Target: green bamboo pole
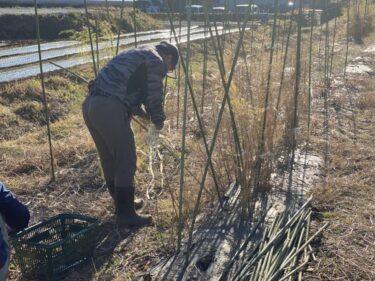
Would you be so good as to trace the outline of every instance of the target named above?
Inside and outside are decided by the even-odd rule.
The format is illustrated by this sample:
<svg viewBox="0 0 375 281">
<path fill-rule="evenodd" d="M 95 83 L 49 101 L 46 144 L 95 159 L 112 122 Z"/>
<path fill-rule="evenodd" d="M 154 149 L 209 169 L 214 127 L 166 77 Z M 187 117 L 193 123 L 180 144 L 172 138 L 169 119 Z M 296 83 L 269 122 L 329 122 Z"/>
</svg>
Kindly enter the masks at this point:
<svg viewBox="0 0 375 281">
<path fill-rule="evenodd" d="M 238 60 L 242 42 L 243 42 L 244 35 L 249 16 L 247 14 L 245 22 L 241 31 L 239 41 L 236 48 L 235 55 L 233 60 L 231 69 L 228 80 L 226 84 L 224 96 L 219 113 L 218 119 L 216 124 L 214 134 L 211 143 L 210 149 L 208 155 L 208 159 L 206 163 L 201 182 L 201 185 L 197 197 L 190 229 L 189 234 L 188 246 L 187 247 L 188 251 L 186 255 L 186 263 L 188 263 L 189 259 L 190 252 L 192 240 L 192 235 L 194 230 L 196 218 L 199 210 L 201 196 L 207 175 L 209 163 L 211 163 L 211 159 L 216 142 L 219 129 L 222 119 L 226 102 L 227 102 L 229 95 L 230 88 L 235 70 L 236 65 Z M 211 28 L 209 32 L 212 32 Z"/>
<path fill-rule="evenodd" d="M 185 153 L 186 147 L 186 138 L 187 116 L 188 89 L 188 81 L 190 58 L 190 50 L 191 44 L 190 40 L 191 24 L 191 0 L 189 0 L 187 15 L 188 25 L 187 42 L 186 61 L 185 83 L 183 105 L 183 121 L 182 134 L 181 157 L 180 181 L 179 202 L 179 214 L 178 233 L 177 248 L 177 252 L 179 252 L 181 247 L 182 236 L 183 226 L 183 209 L 182 211 L 183 203 L 184 176 Z"/>
<path fill-rule="evenodd" d="M 109 5 L 108 0 L 105 0 L 106 11 L 108 20 L 110 19 L 109 9 Z"/>
<path fill-rule="evenodd" d="M 334 55 L 334 51 L 336 35 L 337 19 L 337 17 L 335 17 L 334 24 L 333 39 L 331 53 L 330 63 L 329 76 L 332 76 L 333 65 Z"/>
<path fill-rule="evenodd" d="M 369 5 L 369 1 L 367 0 L 365 0 L 365 7 L 364 18 L 366 19 L 368 17 Z"/>
<path fill-rule="evenodd" d="M 223 50 L 225 50 L 226 36 L 226 29 L 228 25 L 228 21 L 227 23 L 229 9 L 228 4 L 228 0 L 224 0 L 224 14 L 222 16 L 222 46 Z"/>
<path fill-rule="evenodd" d="M 268 280 L 271 274 L 278 270 L 283 261 L 284 260 L 290 256 L 293 252 L 295 239 L 297 234 L 299 231 L 299 226 L 304 217 L 304 215 L 302 215 L 299 220 L 298 219 L 297 225 L 292 225 L 287 231 L 287 236 L 284 235 L 284 237 L 280 237 L 280 241 L 283 243 L 282 247 L 278 247 L 278 245 L 276 245 L 277 249 L 276 248 L 277 253 L 276 254 L 273 258 L 272 263 L 266 274 L 265 273 L 266 277 L 265 280 Z"/>
<path fill-rule="evenodd" d="M 84 82 L 88 84 L 89 82 L 90 81 L 77 74 L 73 72 L 66 68 L 65 68 L 58 64 L 54 62 L 50 61 L 49 62 L 49 63 L 65 71 L 79 79 Z"/>
<path fill-rule="evenodd" d="M 225 72 L 225 68 L 224 59 L 223 48 L 221 46 L 221 37 L 218 30 L 217 21 L 217 15 L 215 15 L 214 18 L 214 25 L 216 36 L 213 38 L 217 40 L 217 44 L 218 48 L 215 48 L 215 50 L 219 50 L 220 58 L 221 60 L 219 61 L 223 64 L 221 66 L 224 70 L 224 74 Z M 211 34 L 212 37 L 212 32 L 210 32 Z"/>
<path fill-rule="evenodd" d="M 349 45 L 350 37 L 349 39 L 350 23 L 350 0 L 348 0 L 347 7 L 347 16 L 346 33 L 346 51 L 345 56 L 344 73 L 344 80 L 346 81 L 347 76 L 347 72 L 346 70 L 348 62 Z"/>
<path fill-rule="evenodd" d="M 208 26 L 207 20 L 205 20 L 204 27 L 204 38 L 205 36 L 203 43 L 204 44 L 203 49 L 203 67 L 202 76 L 203 74 L 202 81 L 202 90 L 201 103 L 201 107 L 200 114 L 203 115 L 204 111 L 205 95 L 207 80 L 207 67 L 208 53 L 207 38 L 206 40 L 207 30 L 207 24 Z"/>
<path fill-rule="evenodd" d="M 303 173 L 303 177 L 302 184 L 304 184 L 305 174 L 306 176 L 307 164 L 307 159 L 310 141 L 311 114 L 312 96 L 312 67 L 313 59 L 312 61 L 313 45 L 313 33 L 314 29 L 315 13 L 315 2 L 313 2 L 313 9 L 311 19 L 310 33 L 309 50 L 309 56 L 308 77 L 308 103 L 307 124 L 307 132 L 305 150 L 305 155 Z"/>
<path fill-rule="evenodd" d="M 190 80 L 187 74 L 188 73 L 186 67 L 183 56 L 180 56 L 180 63 L 183 69 L 185 74 L 188 78 L 187 80 L 187 84 L 192 102 L 194 111 L 197 117 L 198 124 L 201 132 L 202 134 L 202 138 L 206 153 L 209 155 L 209 150 L 206 136 L 202 120 L 200 116 L 199 111 L 198 105 L 196 101 L 192 85 Z M 223 202 L 220 190 L 219 189 L 219 185 L 215 170 L 213 164 L 211 160 L 211 158 L 209 158 L 209 165 L 212 175 L 214 181 L 215 187 L 220 205 L 221 207 L 223 206 Z M 177 44 L 176 45 L 180 54 L 182 53 L 181 50 L 179 42 L 180 42 L 176 34 L 176 31 L 171 17 L 170 8 L 170 7 L 167 1 L 168 15 L 169 21 L 173 32 L 174 38 Z"/>
<path fill-rule="evenodd" d="M 260 141 L 258 147 L 258 152 L 256 157 L 254 171 L 255 169 L 254 184 L 254 198 L 256 198 L 259 188 L 259 181 L 261 176 L 262 162 L 263 162 L 262 157 L 264 153 L 265 145 L 265 135 L 267 123 L 267 118 L 269 107 L 269 102 L 271 98 L 270 88 L 271 84 L 272 68 L 273 59 L 274 55 L 274 50 L 276 31 L 276 27 L 278 12 L 278 0 L 274 0 L 274 4 L 275 10 L 274 15 L 272 35 L 271 48 L 269 60 L 267 80 L 267 84 L 266 88 L 264 106 L 262 124 L 261 136 Z"/>
<path fill-rule="evenodd" d="M 178 76 L 177 100 L 177 109 L 176 124 L 176 128 L 179 129 L 180 110 L 180 100 L 181 82 L 181 64 L 179 61 L 178 68 Z M 182 22 L 182 17 L 183 15 L 181 11 L 179 13 L 179 43 L 181 40 Z M 181 10 L 181 7 L 178 8 Z M 181 6 L 181 3 L 180 4 Z"/>
<path fill-rule="evenodd" d="M 124 4 L 124 0 L 122 0 L 120 14 L 120 18 L 118 26 L 117 42 L 116 47 L 116 52 L 115 54 L 117 55 L 119 51 L 120 34 L 121 32 L 121 23 L 123 18 Z"/>
<path fill-rule="evenodd" d="M 300 247 L 298 248 L 296 252 L 285 260 L 281 266 L 279 270 L 281 270 L 288 264 L 300 253 L 319 235 L 324 229 L 328 227 L 329 223 L 326 223 Z M 276 280 L 277 274 L 275 273 L 271 278 L 269 281 L 271 281 Z"/>
<path fill-rule="evenodd" d="M 324 81 L 326 89 L 328 89 L 329 81 L 329 64 L 330 54 L 329 56 L 330 50 L 329 46 L 330 39 L 329 41 L 330 35 L 329 22 L 327 19 L 326 23 L 325 36 L 325 56 L 324 75 Z M 326 8 L 328 12 L 328 2 L 326 2 Z"/>
<path fill-rule="evenodd" d="M 93 69 L 95 77 L 97 76 L 97 69 L 95 59 L 93 42 L 92 37 L 90 25 L 88 9 L 87 8 L 87 0 L 84 0 L 85 12 L 87 25 L 89 36 L 91 51 L 92 58 L 93 64 Z"/>
<path fill-rule="evenodd" d="M 285 71 L 288 60 L 288 55 L 290 43 L 291 31 L 292 33 L 293 20 L 294 10 L 292 10 L 288 29 L 288 33 L 285 48 L 285 52 L 283 62 L 281 75 L 279 88 L 278 91 L 278 95 L 276 104 L 276 108 L 273 119 L 273 123 L 276 127 L 277 117 L 277 113 L 278 115 L 280 105 L 282 92 L 284 84 L 285 75 Z M 273 136 L 275 132 L 275 130 L 274 129 L 273 132 Z"/>
<path fill-rule="evenodd" d="M 227 275 L 235 262 L 238 258 L 241 253 L 245 250 L 249 243 L 253 238 L 261 223 L 264 223 L 265 218 L 267 214 L 271 208 L 269 208 L 257 222 L 253 227 L 250 233 L 246 238 L 234 255 L 232 257 L 223 270 L 220 279 L 217 281 L 222 281 L 226 280 L 227 276 Z"/>
<path fill-rule="evenodd" d="M 292 217 L 288 219 L 283 228 L 278 230 L 277 232 L 255 256 L 253 254 L 249 256 L 242 267 L 238 269 L 232 279 L 233 281 L 238 280 L 242 274 L 258 261 L 259 261 L 264 254 L 274 245 L 277 245 L 280 241 L 280 239 L 284 236 L 287 231 L 290 231 L 290 227 L 300 220 L 305 214 L 305 211 L 308 205 L 311 202 L 312 198 L 311 196 L 300 208 Z"/>
<path fill-rule="evenodd" d="M 288 29 L 287 28 L 287 21 L 284 17 L 283 32 L 282 30 L 283 34 L 281 46 L 281 59 L 283 58 L 285 43 L 286 45 L 285 35 Z M 293 14 L 294 9 L 292 12 Z"/>
<path fill-rule="evenodd" d="M 328 162 L 329 144 L 328 145 L 329 137 L 329 133 L 328 102 L 329 80 L 329 22 L 327 19 L 326 23 L 325 38 L 325 53 L 324 76 L 324 88 L 325 86 L 324 93 L 324 125 L 323 123 L 324 130 L 323 134 L 325 143 L 324 154 L 324 183 L 326 184 L 328 166 Z M 326 3 L 326 9 L 328 9 L 328 3 Z"/>
<path fill-rule="evenodd" d="M 109 5 L 108 0 L 105 0 L 106 7 L 107 17 L 108 21 L 110 21 Z M 113 49 L 113 38 L 111 34 L 110 38 L 111 48 L 111 52 Z M 98 68 L 99 70 L 99 67 Z"/>
<path fill-rule="evenodd" d="M 37 4 L 37 0 L 34 0 L 35 17 L 36 29 L 37 39 L 38 49 L 39 63 L 40 71 L 40 75 L 42 90 L 42 94 L 44 109 L 44 113 L 46 121 L 48 139 L 50 156 L 51 174 L 52 181 L 56 181 L 55 172 L 54 155 L 53 151 L 52 140 L 50 125 L 49 112 L 46 95 L 45 88 L 44 76 L 42 59 L 42 55 L 40 43 L 40 30 L 38 12 Z"/>
<path fill-rule="evenodd" d="M 308 218 L 307 216 L 306 226 L 305 239 L 303 240 L 307 241 L 309 237 L 310 232 L 311 216 L 311 214 Z M 304 258 L 305 260 L 309 260 L 310 256 L 308 252 L 308 250 L 310 250 L 311 246 L 310 244 L 308 247 L 310 249 L 304 249 Z M 301 273 L 303 272 L 299 272 L 298 275 L 298 281 L 302 281 L 303 274 Z"/>
<path fill-rule="evenodd" d="M 275 55 L 277 58 L 280 48 L 278 47 L 278 43 L 280 42 L 281 24 L 281 18 L 278 18 L 278 23 L 275 25 L 277 26 L 276 45 Z"/>
<path fill-rule="evenodd" d="M 287 279 L 287 278 L 291 278 L 291 276 L 299 271 L 305 266 L 308 264 L 308 260 L 305 261 L 301 264 L 286 275 L 282 277 L 279 281 L 283 281 Z"/>
<path fill-rule="evenodd" d="M 297 137 L 298 115 L 298 101 L 300 89 L 301 79 L 301 60 L 302 38 L 302 25 L 303 15 L 302 11 L 303 5 L 303 0 L 299 0 L 298 21 L 297 41 L 296 60 L 296 65 L 294 92 L 293 115 L 292 122 L 290 130 L 292 132 L 291 143 L 290 147 L 288 147 L 288 151 L 292 151 L 291 152 L 289 175 L 289 180 L 288 189 L 290 189 L 292 185 L 293 177 L 294 165 L 295 157 L 295 153 L 297 145 Z M 289 200 L 289 195 L 286 199 Z"/>
<path fill-rule="evenodd" d="M 99 55 L 100 57 L 99 50 L 99 38 L 98 34 L 99 30 L 98 20 L 96 19 L 95 18 L 95 23 L 96 29 L 95 33 L 96 41 L 96 52 L 97 60 L 96 58 L 97 67 L 98 71 L 100 68 L 100 60 Z"/>
<path fill-rule="evenodd" d="M 302 227 L 302 230 L 298 229 L 297 228 L 296 230 L 297 226 L 294 231 L 295 234 L 299 234 L 299 236 L 297 240 L 298 241 L 297 244 L 296 248 L 298 249 L 300 247 L 304 237 L 305 231 L 306 233 L 306 228 L 304 227 Z M 295 256 L 291 263 L 291 264 L 290 268 L 294 268 L 296 266 L 297 260 L 297 256 Z M 289 277 L 290 276 L 286 277 L 285 278 L 284 280 Z M 284 270 L 284 274 L 286 273 Z M 287 281 L 291 281 L 291 279 Z"/>
<path fill-rule="evenodd" d="M 138 44 L 137 39 L 137 24 L 136 15 L 135 0 L 133 0 L 133 16 L 134 32 L 134 40 L 135 46 L 137 49 Z"/>
<path fill-rule="evenodd" d="M 246 79 L 247 77 L 246 83 L 248 84 L 249 92 L 250 102 L 252 106 L 254 104 L 253 95 L 251 89 L 251 76 L 248 64 L 249 64 L 247 58 L 244 46 L 244 44 L 242 44 L 242 52 L 243 56 L 242 58 L 244 61 L 246 73 Z M 241 16 L 237 15 L 237 25 L 239 32 L 241 32 L 241 28 L 240 17 Z M 251 19 L 253 17 L 253 13 L 251 7 L 252 4 L 250 4 L 254 1 L 249 1 L 250 8 L 250 15 Z M 250 47 L 250 53 L 252 52 L 251 45 Z M 235 1 L 235 5 L 237 5 L 237 1 Z M 250 43 L 251 44 L 252 40 Z"/>
<path fill-rule="evenodd" d="M 228 93 L 227 99 L 228 105 L 231 121 L 231 125 L 233 133 L 235 144 L 235 158 L 236 166 L 238 170 L 238 177 L 240 180 L 243 175 L 243 167 L 244 167 L 243 163 L 242 150 L 238 130 L 235 119 L 235 115 L 231 103 L 231 99 Z M 220 72 L 221 79 L 224 89 L 226 89 L 228 85 L 227 85 L 223 59 L 221 55 L 223 52 L 220 45 L 216 46 L 211 26 L 209 26 L 209 29 L 213 47 Z M 207 8 L 206 6 L 205 13 L 206 21 L 210 22 L 209 21 Z M 243 39 L 242 37 L 241 47 L 243 50 Z M 246 30 L 247 21 L 243 28 Z M 215 36 L 220 36 L 217 32 Z M 229 84 L 228 91 L 231 89 Z"/>
<path fill-rule="evenodd" d="M 323 69 L 322 68 L 322 61 L 321 57 L 322 45 L 323 29 L 324 24 L 321 21 L 320 26 L 319 40 L 318 49 L 318 53 L 317 51 L 318 56 L 319 70 Z"/>
</svg>

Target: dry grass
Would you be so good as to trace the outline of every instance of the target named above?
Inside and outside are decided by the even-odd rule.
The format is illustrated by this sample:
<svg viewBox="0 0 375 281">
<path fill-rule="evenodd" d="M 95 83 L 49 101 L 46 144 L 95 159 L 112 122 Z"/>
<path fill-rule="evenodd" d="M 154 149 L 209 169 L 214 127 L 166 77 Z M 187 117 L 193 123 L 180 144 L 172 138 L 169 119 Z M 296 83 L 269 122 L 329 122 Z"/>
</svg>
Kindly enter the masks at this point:
<svg viewBox="0 0 375 281">
<path fill-rule="evenodd" d="M 138 152 L 137 195 L 143 197 L 148 194 L 144 212 L 153 214 L 156 226 L 134 230 L 118 229 L 114 223 L 112 203 L 104 185 L 95 148 L 81 117 L 80 105 L 86 93 L 86 86 L 62 74 L 48 76 L 46 83 L 48 98 L 54 118 L 51 126 L 57 170 L 57 180 L 54 184 L 49 181 L 49 159 L 40 94 L 39 80 L 32 79 L 0 86 L 0 126 L 7 133 L 1 136 L 0 151 L 0 172 L 2 179 L 31 209 L 33 223 L 45 217 L 64 212 L 77 212 L 101 218 L 103 222 L 99 234 L 100 243 L 95 258 L 79 272 L 74 273 L 66 280 L 133 280 L 162 258 L 174 252 L 178 204 L 179 168 L 181 133 L 176 124 L 177 106 L 176 81 L 168 81 L 166 108 L 168 118 L 164 132 L 167 142 L 161 144 L 159 148 L 163 157 L 164 181 L 162 187 L 159 174 L 160 160 L 153 165 L 157 175 L 155 185 L 150 174 L 147 153 L 147 136 L 138 125 L 134 124 Z M 244 176 L 239 179 L 233 133 L 228 107 L 225 112 L 213 160 L 219 179 L 221 193 L 232 180 L 240 180 L 245 188 L 247 197 L 252 193 L 252 175 L 260 138 L 266 88 L 270 47 L 270 28 L 265 26 L 257 29 L 252 36 L 247 32 L 244 44 L 249 65 L 248 70 L 241 54 L 230 93 L 244 155 Z M 331 150 L 330 176 L 327 181 L 329 188 L 320 188 L 316 193 L 316 208 L 322 212 L 324 217 L 331 219 L 337 224 L 329 230 L 329 240 L 323 243 L 322 253 L 327 253 L 327 269 L 335 257 L 332 253 L 340 235 L 334 236 L 340 227 L 348 229 L 366 224 L 363 194 L 369 191 L 371 179 L 366 172 L 374 158 L 365 158 L 369 139 L 364 136 L 359 125 L 364 126 L 363 132 L 371 129 L 364 120 L 358 124 L 357 145 L 351 144 L 353 133 L 346 137 L 344 142 L 341 130 L 331 132 L 335 138 Z M 267 109 L 267 123 L 265 135 L 264 168 L 261 175 L 262 189 L 270 191 L 269 179 L 287 145 L 290 134 L 293 89 L 295 77 L 295 35 L 292 36 L 279 108 L 276 110 L 283 60 L 285 42 L 278 41 L 272 68 L 270 105 Z M 210 42 L 208 81 L 205 106 L 202 117 L 207 137 L 210 143 L 223 93 L 219 72 Z M 189 98 L 188 111 L 186 170 L 191 171 L 200 181 L 206 159 L 201 133 Z M 184 227 L 188 227 L 199 186 L 195 179 L 186 173 L 183 206 Z M 193 43 L 192 78 L 196 99 L 200 102 L 202 77 L 202 53 L 203 43 Z M 304 86 L 299 98 L 300 134 L 299 141 L 304 142 L 306 133 L 307 93 Z M 208 211 L 217 200 L 211 177 L 208 178 L 201 206 L 201 212 Z M 371 116 L 373 98 L 370 84 L 367 93 L 356 100 L 359 109 L 364 110 L 367 117 Z M 227 36 L 225 59 L 226 70 L 230 69 L 233 50 L 239 36 Z M 346 207 L 349 198 L 356 198 L 363 215 L 348 220 Z M 323 148 L 320 120 L 313 122 L 315 146 Z M 308 54 L 305 48 L 302 63 L 302 84 L 306 86 L 307 76 Z M 338 96 L 329 101 L 336 108 L 346 107 L 346 97 Z M 321 62 L 314 65 L 314 88 L 319 88 Z M 12 264 L 11 280 L 21 280 L 19 269 Z M 73 70 L 90 77 L 90 65 Z M 328 271 L 321 271 L 322 263 L 315 265 L 322 277 L 327 277 Z M 322 53 L 317 53 L 319 48 L 314 46 L 314 58 L 322 60 Z M 342 27 L 336 37 L 342 40 L 344 35 Z M 339 61 L 334 66 L 337 70 L 343 62 Z M 319 30 L 315 31 L 314 38 L 319 38 Z M 304 33 L 304 41 L 308 41 L 308 33 Z M 364 143 L 360 143 L 361 136 L 365 138 Z M 182 127 L 181 115 L 178 126 Z M 183 86 L 179 97 L 182 100 Z M 357 192 L 352 193 L 355 186 Z"/>
<path fill-rule="evenodd" d="M 373 203 L 375 199 L 373 170 L 375 155 L 373 143 L 375 126 L 373 122 L 374 114 L 373 92 L 375 89 L 372 77 L 365 73 L 363 74 L 349 74 L 346 84 L 340 75 L 335 78 L 329 100 L 329 145 L 327 175 L 322 185 L 314 190 L 314 206 L 317 212 L 317 226 L 329 220 L 330 225 L 317 245 L 317 261 L 311 264 L 306 280 L 374 280 L 375 274 L 373 265 L 375 261 L 375 228 L 374 219 L 375 209 Z M 317 134 L 314 143 L 320 142 L 324 151 L 324 143 L 321 143 L 321 137 L 323 116 L 316 113 L 315 118 L 314 134 Z M 322 101 L 318 99 L 316 107 L 322 107 Z M 369 56 L 374 59 L 374 53 L 366 54 L 363 59 Z M 369 62 L 371 66 L 372 58 Z"/>
</svg>

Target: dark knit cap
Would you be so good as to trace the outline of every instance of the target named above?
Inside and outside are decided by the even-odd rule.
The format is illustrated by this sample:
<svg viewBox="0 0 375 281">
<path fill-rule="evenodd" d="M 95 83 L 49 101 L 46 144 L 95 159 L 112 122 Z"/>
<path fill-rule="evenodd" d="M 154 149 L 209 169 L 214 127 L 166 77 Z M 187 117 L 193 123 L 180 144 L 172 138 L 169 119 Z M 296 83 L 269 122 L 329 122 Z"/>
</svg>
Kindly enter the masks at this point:
<svg viewBox="0 0 375 281">
<path fill-rule="evenodd" d="M 167 55 L 172 55 L 172 59 L 173 67 L 176 68 L 178 62 L 179 56 L 178 48 L 175 45 L 165 41 L 163 41 L 156 45 L 157 52 L 161 52 Z"/>
</svg>

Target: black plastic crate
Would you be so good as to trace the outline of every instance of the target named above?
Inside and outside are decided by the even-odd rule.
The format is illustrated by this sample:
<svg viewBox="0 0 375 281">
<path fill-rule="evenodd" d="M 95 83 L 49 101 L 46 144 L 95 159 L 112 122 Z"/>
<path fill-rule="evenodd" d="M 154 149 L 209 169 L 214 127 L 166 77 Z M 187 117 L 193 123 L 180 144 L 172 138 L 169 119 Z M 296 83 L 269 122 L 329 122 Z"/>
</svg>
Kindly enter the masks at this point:
<svg viewBox="0 0 375 281">
<path fill-rule="evenodd" d="M 12 243 L 15 249 L 17 261 L 23 274 L 27 276 L 33 276 L 40 280 L 58 280 L 63 278 L 72 270 L 76 268 L 92 256 L 97 242 L 96 236 L 98 227 L 100 222 L 98 219 L 76 214 L 60 214 L 28 228 L 14 236 Z"/>
</svg>

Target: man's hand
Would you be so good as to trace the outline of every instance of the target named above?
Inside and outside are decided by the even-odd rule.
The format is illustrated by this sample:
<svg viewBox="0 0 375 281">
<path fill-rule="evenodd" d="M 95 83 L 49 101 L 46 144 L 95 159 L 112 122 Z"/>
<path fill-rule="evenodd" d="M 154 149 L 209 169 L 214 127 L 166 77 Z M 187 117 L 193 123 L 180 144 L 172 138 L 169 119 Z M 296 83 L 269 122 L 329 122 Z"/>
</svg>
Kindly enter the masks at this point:
<svg viewBox="0 0 375 281">
<path fill-rule="evenodd" d="M 147 113 L 143 110 L 141 106 L 140 106 L 135 109 L 133 114 L 143 119 L 145 119 L 149 120 L 149 117 Z"/>
<path fill-rule="evenodd" d="M 163 130 L 162 129 L 164 126 L 164 122 L 159 123 L 155 124 L 154 124 L 157 131 Z"/>
</svg>

